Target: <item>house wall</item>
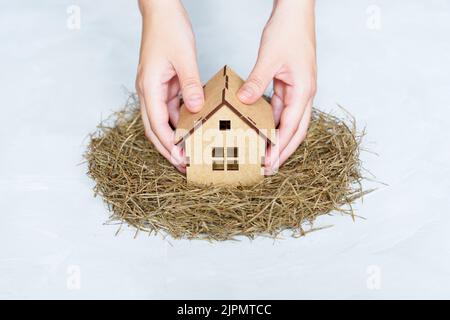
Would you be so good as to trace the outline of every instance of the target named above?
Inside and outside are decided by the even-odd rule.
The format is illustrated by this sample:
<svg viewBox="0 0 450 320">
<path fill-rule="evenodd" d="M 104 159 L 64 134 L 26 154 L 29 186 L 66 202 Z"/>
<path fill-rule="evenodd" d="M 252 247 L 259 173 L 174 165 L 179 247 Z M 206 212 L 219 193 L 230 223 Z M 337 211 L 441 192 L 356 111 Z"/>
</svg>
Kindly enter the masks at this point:
<svg viewBox="0 0 450 320">
<path fill-rule="evenodd" d="M 190 159 L 190 164 L 187 168 L 187 180 L 193 182 L 211 184 L 239 184 L 246 185 L 253 184 L 263 179 L 264 175 L 264 169 L 261 165 L 262 158 L 265 154 L 266 146 L 265 140 L 261 137 L 233 112 L 228 107 L 224 105 L 206 121 L 203 125 L 198 128 L 187 138 L 185 143 L 186 153 Z M 213 147 L 224 147 L 226 152 L 226 147 L 238 147 L 239 152 L 238 156 L 239 166 L 239 171 L 216 171 L 212 170 L 212 161 L 213 163 L 212 150 Z M 219 130 L 219 120 L 231 120 L 231 129 L 224 131 Z"/>
</svg>

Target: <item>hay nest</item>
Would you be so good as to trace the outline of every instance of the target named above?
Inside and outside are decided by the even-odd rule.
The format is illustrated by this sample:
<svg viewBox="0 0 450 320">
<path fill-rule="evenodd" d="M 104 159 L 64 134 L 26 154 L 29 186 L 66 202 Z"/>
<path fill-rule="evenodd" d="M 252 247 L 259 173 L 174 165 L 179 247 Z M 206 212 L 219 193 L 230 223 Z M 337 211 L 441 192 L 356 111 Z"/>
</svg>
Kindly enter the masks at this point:
<svg viewBox="0 0 450 320">
<path fill-rule="evenodd" d="M 300 236 L 313 229 L 312 224 L 316 217 L 335 211 L 354 216 L 351 203 L 364 194 L 361 185 L 362 177 L 359 157 L 361 134 L 356 131 L 354 118 L 344 120 L 315 109 L 306 139 L 298 149 L 281 168 L 277 175 L 266 177 L 260 184 L 250 187 L 228 187 L 188 185 L 184 177 L 167 162 L 146 139 L 137 101 L 132 98 L 124 109 L 99 126 L 97 131 L 91 135 L 90 143 L 85 156 L 88 162 L 88 175 L 96 181 L 95 193 L 101 195 L 111 211 L 110 221 L 118 221 L 135 227 L 137 231 L 162 232 L 176 238 L 224 240 L 243 235 L 252 238 L 258 235 L 276 236 L 282 231 L 288 229 L 292 231 L 292 236 Z"/>
</svg>

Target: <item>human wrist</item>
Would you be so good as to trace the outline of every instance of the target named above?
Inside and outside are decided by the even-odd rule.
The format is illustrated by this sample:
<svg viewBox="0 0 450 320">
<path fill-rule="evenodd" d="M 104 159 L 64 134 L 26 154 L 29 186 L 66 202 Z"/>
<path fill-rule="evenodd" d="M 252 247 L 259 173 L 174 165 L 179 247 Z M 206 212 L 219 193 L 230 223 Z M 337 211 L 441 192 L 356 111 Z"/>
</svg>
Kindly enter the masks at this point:
<svg viewBox="0 0 450 320">
<path fill-rule="evenodd" d="M 181 1 L 179 0 L 139 0 L 139 7 L 142 15 L 145 16 L 158 10 L 182 6 Z"/>
<path fill-rule="evenodd" d="M 315 42 L 315 0 L 274 0 L 274 6 L 272 14 L 267 24 L 275 24 L 279 26 L 283 26 L 294 32 L 295 31 L 304 34 L 304 39 L 310 38 L 312 42 Z"/>
<path fill-rule="evenodd" d="M 305 13 L 311 10 L 314 10 L 315 4 L 315 0 L 274 0 L 274 11 L 295 12 L 305 12 Z"/>
</svg>

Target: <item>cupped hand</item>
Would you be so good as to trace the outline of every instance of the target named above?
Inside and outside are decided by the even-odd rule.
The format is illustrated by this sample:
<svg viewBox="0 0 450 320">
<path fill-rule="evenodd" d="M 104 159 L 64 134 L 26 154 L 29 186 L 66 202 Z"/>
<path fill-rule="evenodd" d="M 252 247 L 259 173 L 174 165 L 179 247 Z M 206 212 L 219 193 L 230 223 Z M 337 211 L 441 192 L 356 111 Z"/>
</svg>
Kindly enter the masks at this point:
<svg viewBox="0 0 450 320">
<path fill-rule="evenodd" d="M 180 148 L 174 144 L 174 128 L 178 122 L 180 102 L 179 96 L 180 90 L 187 108 L 192 112 L 198 112 L 202 107 L 205 100 L 197 66 L 195 41 L 191 25 L 186 12 L 179 0 L 140 0 L 139 3 L 143 19 L 143 25 L 139 63 L 136 82 L 136 89 L 140 100 L 141 112 L 147 138 L 152 142 L 156 149 L 180 171 L 185 173 L 185 158 Z"/>
<path fill-rule="evenodd" d="M 238 93 L 239 100 L 247 104 L 253 103 L 261 97 L 272 80 L 274 92 L 271 101 L 275 122 L 278 129 L 278 136 L 275 145 L 268 148 L 266 159 L 266 174 L 271 174 L 277 171 L 278 167 L 285 162 L 288 158 L 297 148 L 305 138 L 311 116 L 313 100 L 316 89 L 316 64 L 314 6 L 314 0 L 280 0 L 274 2 L 274 8 L 262 36 L 257 62 L 247 80 Z"/>
</svg>

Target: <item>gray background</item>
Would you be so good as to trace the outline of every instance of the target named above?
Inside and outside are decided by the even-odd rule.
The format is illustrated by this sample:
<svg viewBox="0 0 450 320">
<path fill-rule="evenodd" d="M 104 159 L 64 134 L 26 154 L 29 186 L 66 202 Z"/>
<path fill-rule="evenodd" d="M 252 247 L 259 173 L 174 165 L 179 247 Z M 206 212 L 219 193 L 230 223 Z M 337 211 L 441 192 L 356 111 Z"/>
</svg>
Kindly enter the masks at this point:
<svg viewBox="0 0 450 320">
<path fill-rule="evenodd" d="M 334 226 L 300 239 L 275 240 L 262 238 L 232 242 L 179 241 L 141 234 L 134 240 L 134 230 L 126 228 L 115 238 L 116 226 L 103 226 L 108 214 L 101 200 L 92 196 L 93 182 L 86 177 L 86 164 L 81 164 L 88 136 L 98 123 L 126 101 L 123 86 L 133 90 L 140 33 L 140 19 L 136 2 L 127 0 L 17 1 L 1 0 L 0 27 L 0 298 L 450 298 L 450 207 L 448 198 L 450 186 L 449 148 L 450 22 L 450 1 L 373 0 L 317 1 L 318 65 L 319 69 L 316 105 L 324 110 L 338 111 L 336 103 L 342 104 L 357 118 L 359 127 L 368 129 L 364 146 L 380 155 L 363 153 L 364 166 L 386 184 L 357 204 L 358 214 L 365 217 L 354 222 L 348 217 L 338 215 L 319 218 L 317 226 Z M 192 19 L 197 39 L 201 75 L 204 82 L 225 63 L 247 76 L 255 60 L 261 31 L 270 12 L 271 1 L 253 0 L 192 0 L 185 2 Z M 67 28 L 67 8 L 74 4 L 81 8 L 81 29 Z"/>
</svg>

